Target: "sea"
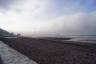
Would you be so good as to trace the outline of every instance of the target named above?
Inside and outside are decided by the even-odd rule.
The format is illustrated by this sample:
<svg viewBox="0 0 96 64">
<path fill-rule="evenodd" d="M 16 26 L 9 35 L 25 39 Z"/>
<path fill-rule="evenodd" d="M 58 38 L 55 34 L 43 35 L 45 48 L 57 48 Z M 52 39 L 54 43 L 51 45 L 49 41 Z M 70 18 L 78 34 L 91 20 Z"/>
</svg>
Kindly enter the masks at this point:
<svg viewBox="0 0 96 64">
<path fill-rule="evenodd" d="M 73 35 L 71 36 L 66 36 L 73 39 L 68 40 L 71 41 L 76 41 L 88 43 L 96 43 L 96 35 Z"/>
</svg>

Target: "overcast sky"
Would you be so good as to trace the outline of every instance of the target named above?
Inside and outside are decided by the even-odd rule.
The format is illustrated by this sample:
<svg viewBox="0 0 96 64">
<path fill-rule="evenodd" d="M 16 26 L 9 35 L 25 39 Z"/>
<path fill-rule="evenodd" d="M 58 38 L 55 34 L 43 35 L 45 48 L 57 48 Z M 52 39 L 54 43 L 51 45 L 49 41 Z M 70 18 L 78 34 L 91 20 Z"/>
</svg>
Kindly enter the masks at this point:
<svg viewBox="0 0 96 64">
<path fill-rule="evenodd" d="M 73 34 L 91 35 L 96 34 L 96 4 L 96 0 L 0 0 L 0 27 L 11 32 L 22 33 L 23 35 L 27 34 L 38 35 L 47 34 L 47 35 L 51 34 L 60 35 L 75 35 Z"/>
</svg>

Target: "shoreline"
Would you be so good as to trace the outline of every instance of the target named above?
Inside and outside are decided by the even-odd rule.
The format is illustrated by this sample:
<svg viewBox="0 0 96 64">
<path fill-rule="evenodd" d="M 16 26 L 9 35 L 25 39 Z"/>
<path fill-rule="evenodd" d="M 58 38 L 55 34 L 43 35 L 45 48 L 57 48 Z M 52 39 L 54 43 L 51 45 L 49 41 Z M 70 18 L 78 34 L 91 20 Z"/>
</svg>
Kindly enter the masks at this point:
<svg viewBox="0 0 96 64">
<path fill-rule="evenodd" d="M 61 42 L 63 41 L 56 41 L 44 39 L 32 38 L 24 37 L 20 37 L 18 38 L 9 38 L 1 39 L 3 42 L 16 50 L 25 55 L 31 59 L 35 61 L 40 64 L 74 64 L 72 63 L 79 64 L 89 64 L 87 63 L 95 64 L 96 62 L 96 48 L 95 44 L 90 44 L 86 43 L 88 44 L 77 42 L 67 41 Z M 91 59 L 94 58 L 94 60 Z"/>
</svg>

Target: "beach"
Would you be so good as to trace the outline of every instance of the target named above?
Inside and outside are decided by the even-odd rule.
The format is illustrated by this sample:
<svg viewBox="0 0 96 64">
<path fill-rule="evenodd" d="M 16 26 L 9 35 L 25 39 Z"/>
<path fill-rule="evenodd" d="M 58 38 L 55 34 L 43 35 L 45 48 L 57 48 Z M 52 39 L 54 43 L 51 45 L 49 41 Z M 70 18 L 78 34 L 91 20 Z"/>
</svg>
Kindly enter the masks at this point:
<svg viewBox="0 0 96 64">
<path fill-rule="evenodd" d="M 21 37 L 17 37 L 19 38 L 1 38 L 1 42 L 2 40 L 3 42 L 11 47 L 24 55 L 33 60 L 39 64 L 95 64 L 96 62 L 96 44 L 82 43 L 78 42 L 66 41 L 58 41 L 45 39 L 35 38 Z"/>
<path fill-rule="evenodd" d="M 0 60 L 0 64 L 33 64 L 38 64 L 36 62 L 30 59 L 26 56 L 25 56 L 12 48 L 0 41 L 0 55 L 2 62 L 2 63 L 1 62 Z"/>
</svg>

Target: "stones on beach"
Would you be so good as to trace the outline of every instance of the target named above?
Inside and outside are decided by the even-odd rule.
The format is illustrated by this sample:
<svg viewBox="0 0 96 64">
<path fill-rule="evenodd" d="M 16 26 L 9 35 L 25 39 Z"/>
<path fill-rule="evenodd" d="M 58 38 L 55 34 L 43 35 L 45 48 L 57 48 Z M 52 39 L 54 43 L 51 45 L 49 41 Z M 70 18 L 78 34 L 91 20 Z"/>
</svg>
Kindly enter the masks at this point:
<svg viewBox="0 0 96 64">
<path fill-rule="evenodd" d="M 2 63 L 6 64 L 38 64 L 36 62 L 32 60 L 18 52 L 7 45 L 0 41 L 0 56 L 1 56 L 0 60 L 0 64 L 4 64 Z M 3 61 L 4 62 L 2 62 L 2 61 Z"/>
</svg>

